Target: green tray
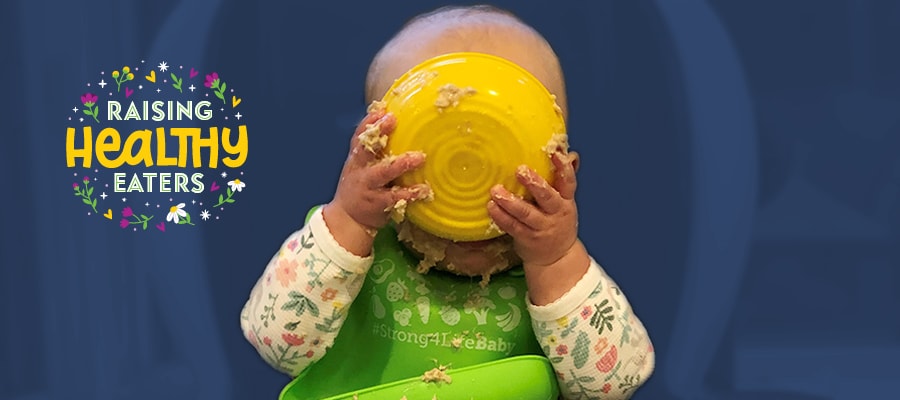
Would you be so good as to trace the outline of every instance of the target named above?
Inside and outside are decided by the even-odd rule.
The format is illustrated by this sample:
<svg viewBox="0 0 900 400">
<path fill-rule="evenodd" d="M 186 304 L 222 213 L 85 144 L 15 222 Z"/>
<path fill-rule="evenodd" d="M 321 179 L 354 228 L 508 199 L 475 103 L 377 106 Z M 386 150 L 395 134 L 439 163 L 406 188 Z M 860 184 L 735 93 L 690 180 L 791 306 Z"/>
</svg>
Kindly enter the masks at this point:
<svg viewBox="0 0 900 400">
<path fill-rule="evenodd" d="M 536 400 L 554 400 L 558 398 L 559 392 L 555 374 L 548 360 L 543 356 L 526 355 L 513 357 L 458 369 L 449 369 L 445 372 L 452 377 L 452 383 L 427 383 L 422 381 L 421 377 L 416 377 L 349 392 L 328 398 L 323 400 L 399 400 L 404 396 L 409 400 L 431 400 L 435 398 L 439 400 L 484 400 L 507 399 Z M 294 380 L 282 390 L 279 400 L 313 400 L 303 396 L 298 380 Z"/>
</svg>

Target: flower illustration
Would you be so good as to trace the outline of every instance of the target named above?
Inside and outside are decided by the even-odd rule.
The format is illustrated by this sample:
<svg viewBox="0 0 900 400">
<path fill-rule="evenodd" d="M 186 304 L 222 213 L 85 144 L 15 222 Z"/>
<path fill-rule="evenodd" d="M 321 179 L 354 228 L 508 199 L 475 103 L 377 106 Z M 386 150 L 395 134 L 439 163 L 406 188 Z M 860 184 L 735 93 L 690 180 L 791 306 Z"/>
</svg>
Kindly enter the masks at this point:
<svg viewBox="0 0 900 400">
<path fill-rule="evenodd" d="M 147 216 L 143 214 L 135 215 L 131 207 L 129 206 L 122 209 L 122 214 L 123 218 L 120 222 L 120 227 L 124 229 L 133 224 L 140 224 L 143 230 L 146 230 L 148 226 L 148 221 L 154 217 L 152 216 Z M 130 221 L 126 218 L 132 217 L 135 221 Z"/>
<path fill-rule="evenodd" d="M 601 391 L 604 393 L 609 393 L 609 392 L 611 389 L 611 384 L 607 383 L 602 387 Z"/>
<path fill-rule="evenodd" d="M 607 339 L 600 337 L 594 347 L 595 353 L 599 355 L 600 354 L 604 351 L 608 344 Z"/>
<path fill-rule="evenodd" d="M 567 327 L 569 322 L 567 316 L 564 316 L 556 320 L 557 325 L 561 328 L 563 328 Z"/>
<path fill-rule="evenodd" d="M 245 182 L 240 181 L 240 179 L 234 179 L 234 180 L 227 182 L 229 188 L 233 191 L 241 192 L 244 187 L 246 186 Z"/>
<path fill-rule="evenodd" d="M 97 211 L 96 206 L 97 202 L 96 198 L 92 197 L 94 187 L 90 187 L 90 180 L 86 175 L 83 179 L 83 187 L 77 183 L 73 183 L 74 196 L 81 197 L 84 204 L 91 206 L 91 207 L 96 214 Z"/>
<path fill-rule="evenodd" d="M 304 337 L 302 337 L 292 333 L 283 333 L 282 336 L 283 341 L 290 346 L 298 346 L 303 345 L 305 341 Z"/>
<path fill-rule="evenodd" d="M 291 260 L 283 258 L 279 260 L 278 265 L 276 269 L 276 279 L 280 282 L 283 287 L 288 287 L 291 283 L 295 281 L 297 277 L 296 268 L 298 265 L 298 261 L 291 259 Z"/>
<path fill-rule="evenodd" d="M 598 370 L 603 373 L 607 373 L 611 371 L 616 364 L 617 358 L 617 350 L 615 345 L 612 345 L 609 350 L 595 365 Z"/>
<path fill-rule="evenodd" d="M 177 224 L 184 224 L 195 225 L 191 223 L 190 216 L 185 210 L 184 212 L 185 203 L 179 203 L 179 204 L 171 206 L 168 215 L 167 213 L 166 221 L 171 221 Z"/>
<path fill-rule="evenodd" d="M 96 105 L 98 98 L 97 96 L 89 92 L 81 95 L 81 101 L 85 108 L 81 111 L 85 114 L 92 117 L 95 121 L 99 123 L 98 117 L 98 108 Z"/>
<path fill-rule="evenodd" d="M 267 346 L 271 346 L 272 341 L 270 337 L 266 336 L 263 339 L 263 343 Z"/>
<path fill-rule="evenodd" d="M 288 249 L 292 251 L 294 251 L 298 245 L 299 243 L 297 239 L 292 239 L 287 245 Z"/>
<path fill-rule="evenodd" d="M 216 71 L 206 75 L 205 81 L 203 85 L 213 90 L 215 95 L 225 103 L 225 99 L 224 95 L 227 86 L 225 82 L 221 81 Z"/>
<path fill-rule="evenodd" d="M 568 354 L 568 349 L 566 345 L 564 344 L 560 344 L 556 349 L 556 353 L 561 356 L 567 354 Z"/>
<path fill-rule="evenodd" d="M 134 75 L 128 66 L 124 66 L 121 71 L 116 70 L 112 72 L 112 76 L 117 84 L 117 92 L 121 92 L 121 84 L 127 81 L 134 80 Z"/>
<path fill-rule="evenodd" d="M 583 319 L 584 320 L 585 320 L 591 316 L 592 312 L 591 307 L 587 306 L 585 306 L 582 310 L 580 314 Z"/>
<path fill-rule="evenodd" d="M 211 74 L 206 75 L 206 77 L 204 85 L 209 88 L 217 88 L 218 86 L 219 81 L 219 77 L 217 73 L 216 72 L 212 72 Z"/>
<path fill-rule="evenodd" d="M 314 354 L 315 353 L 311 350 L 310 350 L 304 355 L 308 358 L 312 358 Z"/>
<path fill-rule="evenodd" d="M 213 207 L 218 207 L 226 203 L 233 203 L 236 201 L 231 197 L 237 192 L 241 192 L 246 185 L 246 183 L 238 179 L 235 179 L 226 183 L 230 186 L 226 190 L 226 195 L 219 194 L 218 201 Z"/>
<path fill-rule="evenodd" d="M 552 346 L 553 346 L 557 345 L 557 341 L 558 341 L 557 337 L 554 335 L 550 335 L 547 339 L 548 343 Z"/>
<path fill-rule="evenodd" d="M 325 302 L 332 300 L 335 298 L 337 293 L 338 293 L 336 289 L 331 288 L 327 288 L 321 295 L 322 301 Z"/>
</svg>

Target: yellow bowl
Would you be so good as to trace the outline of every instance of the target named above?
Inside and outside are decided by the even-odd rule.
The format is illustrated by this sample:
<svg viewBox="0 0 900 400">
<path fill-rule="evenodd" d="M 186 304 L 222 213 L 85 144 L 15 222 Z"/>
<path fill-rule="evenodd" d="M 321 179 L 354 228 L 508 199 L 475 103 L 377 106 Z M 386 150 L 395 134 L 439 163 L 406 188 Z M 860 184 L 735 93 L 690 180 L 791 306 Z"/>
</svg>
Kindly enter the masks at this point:
<svg viewBox="0 0 900 400">
<path fill-rule="evenodd" d="M 550 182 L 553 167 L 548 154 L 548 145 L 555 149 L 556 134 L 565 134 L 565 121 L 553 95 L 528 71 L 505 59 L 481 53 L 450 53 L 430 59 L 414 67 L 395 82 L 384 97 L 385 108 L 397 117 L 397 125 L 388 142 L 387 152 L 394 155 L 414 150 L 423 152 L 428 156 L 424 166 L 399 178 L 397 184 L 406 185 L 428 182 L 434 191 L 434 200 L 412 202 L 406 209 L 406 217 L 424 230 L 437 236 L 456 241 L 472 241 L 488 239 L 501 235 L 493 226 L 486 209 L 490 198 L 489 189 L 496 184 L 502 184 L 516 195 L 529 198 L 527 191 L 514 177 L 518 165 L 528 165 Z"/>
</svg>

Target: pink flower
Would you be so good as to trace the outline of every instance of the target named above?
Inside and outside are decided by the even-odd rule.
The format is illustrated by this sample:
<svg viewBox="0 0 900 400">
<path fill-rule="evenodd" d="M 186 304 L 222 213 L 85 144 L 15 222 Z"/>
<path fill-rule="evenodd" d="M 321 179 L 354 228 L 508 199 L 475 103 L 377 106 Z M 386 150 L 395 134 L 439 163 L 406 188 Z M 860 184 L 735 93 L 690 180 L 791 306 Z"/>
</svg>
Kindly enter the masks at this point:
<svg viewBox="0 0 900 400">
<path fill-rule="evenodd" d="M 122 211 L 122 216 L 127 218 L 133 216 L 133 211 L 130 206 L 129 207 L 125 207 Z"/>
<path fill-rule="evenodd" d="M 590 306 L 585 306 L 581 312 L 581 314 L 580 314 L 583 319 L 586 319 L 591 316 L 592 312 L 592 311 Z"/>
<path fill-rule="evenodd" d="M 79 184 L 77 183 L 73 183 L 73 189 L 77 189 L 79 186 Z"/>
<path fill-rule="evenodd" d="M 206 87 L 210 87 L 217 86 L 219 78 L 218 74 L 216 72 L 212 72 L 211 74 L 206 75 L 206 79 L 204 84 Z"/>
<path fill-rule="evenodd" d="M 295 334 L 291 333 L 282 333 L 282 340 L 290 346 L 299 346 L 304 344 L 305 340 L 304 338 Z"/>
<path fill-rule="evenodd" d="M 86 176 L 83 179 L 83 180 L 85 183 L 89 182 L 89 178 L 90 177 Z"/>
<path fill-rule="evenodd" d="M 270 337 L 266 336 L 263 339 L 263 343 L 267 346 L 271 346 L 272 341 Z"/>
<path fill-rule="evenodd" d="M 604 393 L 609 393 L 610 389 L 611 391 L 611 386 L 609 383 L 605 383 L 601 390 Z"/>
<path fill-rule="evenodd" d="M 308 358 L 312 358 L 314 354 L 315 353 L 311 350 L 310 350 L 304 355 Z"/>
<path fill-rule="evenodd" d="M 603 373 L 607 373 L 611 371 L 616 364 L 617 360 L 617 350 L 615 345 L 612 345 L 609 350 L 595 365 L 598 370 Z"/>
<path fill-rule="evenodd" d="M 562 344 L 560 344 L 556 349 L 557 355 L 563 355 L 568 354 L 568 350 L 566 345 Z"/>
<path fill-rule="evenodd" d="M 127 219 L 123 218 L 124 219 L 121 219 L 119 224 L 122 229 L 127 228 L 129 224 L 129 222 Z"/>
<path fill-rule="evenodd" d="M 85 94 L 81 96 L 81 101 L 85 106 L 90 107 L 91 107 L 97 102 L 98 98 L 97 96 L 91 93 L 85 93 Z"/>
<path fill-rule="evenodd" d="M 298 240 L 296 239 L 294 239 L 290 241 L 287 246 L 290 249 L 288 250 L 294 251 L 296 248 L 298 244 Z"/>
<path fill-rule="evenodd" d="M 280 282 L 283 287 L 287 287 L 297 278 L 296 267 L 298 266 L 298 262 L 295 260 L 290 260 L 283 258 L 278 262 L 278 266 L 276 269 L 276 279 Z"/>
</svg>

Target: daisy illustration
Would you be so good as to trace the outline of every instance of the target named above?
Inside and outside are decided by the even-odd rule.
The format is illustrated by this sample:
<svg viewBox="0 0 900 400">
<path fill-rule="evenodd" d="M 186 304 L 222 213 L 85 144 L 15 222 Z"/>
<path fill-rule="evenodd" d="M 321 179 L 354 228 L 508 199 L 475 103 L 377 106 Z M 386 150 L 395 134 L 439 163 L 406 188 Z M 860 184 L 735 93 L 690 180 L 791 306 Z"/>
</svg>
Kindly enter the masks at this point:
<svg viewBox="0 0 900 400">
<path fill-rule="evenodd" d="M 244 187 L 246 186 L 245 182 L 243 182 L 239 179 L 235 179 L 226 183 L 228 184 L 228 185 L 231 189 L 233 191 L 241 192 Z"/>
<path fill-rule="evenodd" d="M 190 221 L 190 217 L 184 209 L 186 203 L 179 203 L 179 204 L 171 206 L 168 215 L 167 213 L 166 221 L 170 221 L 176 224 L 188 224 L 193 225 Z"/>
</svg>

